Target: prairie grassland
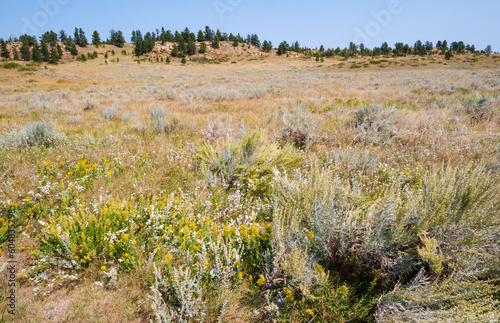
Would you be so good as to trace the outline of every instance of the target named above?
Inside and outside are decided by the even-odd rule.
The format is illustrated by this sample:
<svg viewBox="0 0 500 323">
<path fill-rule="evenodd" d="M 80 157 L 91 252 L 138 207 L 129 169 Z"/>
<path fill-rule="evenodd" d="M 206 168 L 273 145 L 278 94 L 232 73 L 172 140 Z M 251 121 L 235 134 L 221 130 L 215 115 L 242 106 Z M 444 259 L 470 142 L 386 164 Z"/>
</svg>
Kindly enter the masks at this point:
<svg viewBox="0 0 500 323">
<path fill-rule="evenodd" d="M 67 62 L 47 69 L 20 63 L 19 69 L 0 69 L 0 264 L 5 264 L 8 254 L 8 212 L 15 213 L 17 276 L 17 315 L 7 314 L 7 271 L 1 265 L 0 322 L 200 321 L 219 322 L 284 321 L 324 322 L 487 321 L 499 318 L 500 120 L 500 56 L 462 55 L 447 61 L 440 56 L 376 59 L 360 58 L 347 61 L 276 57 L 270 55 L 229 57 L 203 63 L 190 61 L 184 66 L 175 58 L 168 64 L 153 56 L 139 62 L 129 55 L 111 54 L 105 63 L 102 47 L 97 60 Z"/>
</svg>

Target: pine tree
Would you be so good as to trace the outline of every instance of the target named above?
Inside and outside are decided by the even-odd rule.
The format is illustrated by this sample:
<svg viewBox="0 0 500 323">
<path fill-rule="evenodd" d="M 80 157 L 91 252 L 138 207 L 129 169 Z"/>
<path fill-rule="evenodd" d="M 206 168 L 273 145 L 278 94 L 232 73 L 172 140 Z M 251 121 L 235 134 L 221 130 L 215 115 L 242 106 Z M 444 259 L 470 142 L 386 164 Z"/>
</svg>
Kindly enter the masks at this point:
<svg viewBox="0 0 500 323">
<path fill-rule="evenodd" d="M 186 27 L 184 31 L 181 34 L 181 35 L 184 39 L 185 41 L 189 40 L 190 36 L 190 32 L 191 33 L 189 29 Z"/>
<path fill-rule="evenodd" d="M 171 51 L 171 56 L 173 57 L 177 57 L 179 54 L 179 50 L 176 44 L 174 44 Z"/>
<path fill-rule="evenodd" d="M 216 36 L 213 41 L 212 43 L 212 47 L 217 49 L 220 48 L 220 42 L 219 37 Z"/>
<path fill-rule="evenodd" d="M 381 47 L 382 48 L 380 48 L 383 54 L 385 55 L 389 54 L 391 49 L 390 48 L 387 42 L 384 42 Z"/>
<path fill-rule="evenodd" d="M 115 32 L 113 28 L 110 32 L 110 40 L 112 44 L 120 48 L 123 48 L 125 41 L 123 34 L 120 30 Z"/>
<path fill-rule="evenodd" d="M 451 50 L 448 50 L 445 55 L 445 59 L 448 60 L 454 56 Z"/>
<path fill-rule="evenodd" d="M 42 42 L 41 45 L 41 53 L 43 60 L 43 61 L 47 62 L 51 59 L 49 50 L 46 42 Z"/>
<path fill-rule="evenodd" d="M 281 42 L 278 48 L 278 55 L 282 55 L 288 51 L 289 46 L 287 42 L 286 41 L 282 41 L 284 42 Z"/>
<path fill-rule="evenodd" d="M 80 39 L 79 32 L 78 28 L 75 27 L 74 36 L 74 42 L 75 44 L 80 46 Z"/>
<path fill-rule="evenodd" d="M 12 48 L 13 52 L 13 60 L 18 61 L 20 60 L 19 55 L 19 53 L 16 47 L 13 46 Z"/>
<path fill-rule="evenodd" d="M 186 64 L 187 61 L 185 57 L 183 57 L 181 61 L 182 64 Z"/>
<path fill-rule="evenodd" d="M 78 56 L 78 50 L 74 42 L 73 44 L 72 42 L 70 52 L 73 57 Z"/>
<path fill-rule="evenodd" d="M 186 54 L 186 44 L 184 39 L 182 35 L 178 37 L 179 42 L 178 44 L 178 48 L 179 54 L 178 52 L 179 57 L 184 57 Z"/>
<path fill-rule="evenodd" d="M 79 30 L 79 36 L 80 42 L 79 46 L 84 47 L 86 47 L 88 44 L 88 42 L 84 32 L 83 31 L 81 27 Z"/>
<path fill-rule="evenodd" d="M 53 64 L 57 64 L 59 60 L 59 55 L 57 47 L 54 42 L 54 44 L 52 44 L 50 52 L 50 58 L 49 63 Z"/>
<path fill-rule="evenodd" d="M 491 45 L 487 45 L 485 49 L 485 53 L 488 54 L 492 54 L 493 52 L 492 47 Z"/>
<path fill-rule="evenodd" d="M 124 37 L 122 31 L 120 31 L 120 30 L 116 32 L 115 37 L 115 46 L 120 47 L 118 48 L 123 48 L 126 42 Z"/>
<path fill-rule="evenodd" d="M 213 41 L 214 33 L 209 27 L 210 26 L 206 26 L 205 29 L 204 37 L 206 41 Z"/>
<path fill-rule="evenodd" d="M 167 56 L 166 61 L 166 62 L 168 65 L 171 61 L 169 56 Z"/>
<path fill-rule="evenodd" d="M 298 41 L 296 41 L 294 45 L 294 50 L 295 52 L 299 52 L 300 50 L 300 45 Z M 324 52 L 324 48 L 323 46 L 323 50 Z"/>
<path fill-rule="evenodd" d="M 393 50 L 393 55 L 396 56 L 403 56 L 403 52 L 404 44 L 401 42 L 399 42 L 394 45 L 396 47 Z"/>
<path fill-rule="evenodd" d="M 37 44 L 35 44 L 32 49 L 32 57 L 33 61 L 42 63 L 43 59 L 41 55 L 40 50 Z"/>
<path fill-rule="evenodd" d="M 321 52 L 325 51 L 325 49 L 323 43 L 320 47 L 319 51 Z"/>
<path fill-rule="evenodd" d="M 2 39 L 0 39 L 0 56 L 6 59 L 10 59 L 10 51 L 8 50 L 6 42 Z"/>
<path fill-rule="evenodd" d="M 56 48 L 59 60 L 60 59 L 62 59 L 63 55 L 63 51 L 61 47 L 57 42 L 56 44 Z"/>
<path fill-rule="evenodd" d="M 63 30 L 62 29 L 59 33 L 59 38 L 61 42 L 65 43 L 68 37 L 65 31 Z"/>
<path fill-rule="evenodd" d="M 187 48 L 187 53 L 188 55 L 192 55 L 196 54 L 196 44 L 191 40 L 189 40 Z"/>
<path fill-rule="evenodd" d="M 204 53 L 206 52 L 207 48 L 207 46 L 205 42 L 201 42 L 200 44 L 199 53 L 203 54 Z"/>
<path fill-rule="evenodd" d="M 92 44 L 96 46 L 97 47 L 98 47 L 101 41 L 99 34 L 97 30 L 96 29 L 93 33 L 92 38 Z"/>
<path fill-rule="evenodd" d="M 205 41 L 205 38 L 202 30 L 200 30 L 198 31 L 197 40 L 198 42 L 202 42 Z"/>
<path fill-rule="evenodd" d="M 262 48 L 264 50 L 262 51 L 269 52 L 272 50 L 272 43 L 270 41 L 264 40 Z"/>
<path fill-rule="evenodd" d="M 22 44 L 20 51 L 21 53 L 21 58 L 25 61 L 29 61 L 31 58 L 30 47 L 27 41 L 23 41 Z M 36 47 L 36 44 L 35 45 Z"/>
<path fill-rule="evenodd" d="M 191 41 L 196 42 L 196 37 L 194 33 L 190 33 L 189 37 L 189 41 L 190 39 Z"/>
</svg>

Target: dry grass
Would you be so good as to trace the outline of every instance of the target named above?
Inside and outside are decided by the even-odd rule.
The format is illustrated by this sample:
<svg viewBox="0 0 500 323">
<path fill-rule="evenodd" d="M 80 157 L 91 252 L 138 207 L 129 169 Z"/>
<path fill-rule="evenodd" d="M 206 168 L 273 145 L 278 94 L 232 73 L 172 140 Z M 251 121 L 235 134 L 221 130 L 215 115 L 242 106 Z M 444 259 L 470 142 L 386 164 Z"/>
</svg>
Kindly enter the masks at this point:
<svg viewBox="0 0 500 323">
<path fill-rule="evenodd" d="M 97 48 L 90 46 L 80 53 L 99 51 L 99 58 L 82 63 L 66 58 L 64 64 L 30 71 L 20 71 L 0 68 L 0 135 L 24 128 L 28 122 L 47 121 L 66 136 L 65 140 L 46 147 L 21 147 L 4 149 L 0 154 L 0 212 L 16 203 L 24 207 L 17 241 L 19 268 L 29 271 L 30 279 L 20 278 L 19 284 L 16 322 L 146 322 L 154 317 L 149 298 L 153 269 L 148 257 L 156 246 L 167 246 L 161 240 L 146 243 L 135 265 L 127 272 L 119 272 L 118 289 L 107 289 L 101 268 L 104 258 L 99 258 L 82 270 L 62 270 L 65 276 L 57 275 L 60 265 L 51 270 L 40 267 L 40 258 L 30 254 L 43 244 L 41 231 L 52 207 L 59 212 L 67 197 L 78 203 L 103 203 L 113 197 L 132 200 L 181 191 L 194 196 L 192 206 L 194 215 L 209 214 L 222 223 L 239 223 L 241 217 L 269 223 L 267 211 L 249 211 L 245 208 L 251 204 L 265 205 L 262 210 L 271 210 L 273 202 L 257 196 L 248 197 L 245 207 L 227 200 L 228 194 L 220 187 L 214 189 L 200 173 L 196 155 L 198 145 L 206 138 L 219 147 L 235 143 L 257 127 L 268 133 L 268 143 L 280 142 L 285 128 L 284 113 L 307 113 L 308 122 L 314 125 L 314 141 L 298 153 L 305 157 L 314 154 L 330 171 L 351 184 L 361 203 L 375 199 L 396 183 L 414 184 L 425 174 L 446 164 L 452 167 L 481 161 L 491 169 L 500 169 L 500 66 L 496 56 L 478 56 L 475 62 L 470 55 L 446 61 L 440 55 L 414 62 L 411 57 L 388 59 L 391 64 L 369 64 L 370 58 L 358 58 L 343 62 L 335 58 L 326 58 L 323 64 L 310 59 L 277 57 L 266 53 L 256 61 L 237 55 L 219 64 L 189 61 L 184 67 L 177 58 L 169 64 L 156 62 L 156 53 L 137 64 L 136 57 L 120 54 L 121 48 L 105 62 L 103 54 L 114 47 Z M 221 291 L 217 298 L 208 301 L 208 320 L 216 322 L 222 302 L 227 300 L 223 321 L 243 322 L 267 318 L 266 301 L 260 292 L 247 292 L 257 285 L 248 280 L 249 271 L 235 291 Z M 380 108 L 373 118 L 384 127 L 363 128 L 356 124 L 356 112 L 370 104 Z M 465 110 L 472 99 L 486 95 L 490 101 L 488 118 L 474 119 Z M 75 165 L 82 160 L 97 165 L 97 175 L 84 183 L 75 176 Z M 165 133 L 154 132 L 149 120 L 150 111 L 160 107 L 165 111 Z M 296 321 L 310 320 L 302 307 L 289 311 Z M 13 321 L 5 313 L 4 294 L 0 295 L 1 322 Z M 165 252 L 152 261 L 166 271 Z M 217 135 L 207 135 L 211 121 L 218 121 Z M 105 120 L 102 112 L 116 106 L 114 117 Z M 1 247 L 0 264 L 6 261 L 6 246 Z M 349 69 L 353 63 L 367 67 Z M 129 54 L 133 49 L 128 43 L 124 48 Z M 51 281 L 39 279 L 42 273 Z"/>
</svg>

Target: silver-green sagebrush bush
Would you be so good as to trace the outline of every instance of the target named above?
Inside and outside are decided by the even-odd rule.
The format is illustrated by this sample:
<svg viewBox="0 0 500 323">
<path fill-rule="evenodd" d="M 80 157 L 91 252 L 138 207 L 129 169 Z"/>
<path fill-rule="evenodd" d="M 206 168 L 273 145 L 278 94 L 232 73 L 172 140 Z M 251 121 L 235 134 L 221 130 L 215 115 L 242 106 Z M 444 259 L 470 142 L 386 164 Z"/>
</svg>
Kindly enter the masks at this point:
<svg viewBox="0 0 500 323">
<path fill-rule="evenodd" d="M 476 95 L 472 95 L 468 97 L 463 101 L 463 105 L 465 109 L 465 113 L 470 116 L 471 119 L 478 122 L 482 120 L 490 120 L 495 116 L 499 115 L 500 108 L 498 96 L 490 96 L 483 93 L 481 96 Z"/>
<path fill-rule="evenodd" d="M 252 190 L 263 192 L 267 190 L 271 182 L 273 167 L 283 171 L 288 171 L 297 167 L 302 164 L 302 158 L 299 152 L 295 150 L 293 146 L 287 144 L 280 148 L 276 143 L 268 144 L 266 141 L 266 136 L 264 132 L 260 130 L 256 130 L 242 138 L 241 140 L 231 145 L 225 145 L 218 151 L 206 141 L 201 144 L 198 149 L 198 157 L 201 173 L 208 178 L 213 178 L 230 187 L 232 187 L 238 183 L 245 185 Z"/>
<path fill-rule="evenodd" d="M 438 290 L 442 279 L 450 279 L 449 286 L 460 286 L 495 277 L 500 273 L 500 249 L 498 245 L 500 226 L 500 174 L 488 170 L 483 164 L 471 164 L 456 168 L 444 166 L 424 177 L 423 182 L 410 189 L 399 185 L 393 185 L 378 199 L 368 204 L 356 202 L 360 197 L 349 191 L 348 185 L 339 181 L 332 173 L 315 166 L 303 178 L 293 179 L 278 175 L 276 179 L 277 207 L 273 216 L 284 218 L 289 225 L 300 223 L 314 233 L 314 238 L 310 241 L 308 251 L 342 278 L 353 283 L 370 283 L 370 289 L 388 290 L 397 284 L 405 291 L 405 284 L 419 272 L 430 281 L 436 281 L 432 287 Z M 488 297 L 498 303 L 498 293 L 490 293 Z M 442 306 L 440 310 L 457 310 L 457 306 Z M 451 292 L 443 299 L 454 297 Z M 446 293 L 447 289 L 443 287 L 439 293 Z M 491 280 L 490 286 L 499 286 Z M 392 298 L 402 294 L 395 293 Z"/>
<path fill-rule="evenodd" d="M 105 120 L 111 120 L 118 115 L 118 109 L 115 107 L 108 107 L 104 109 L 103 108 L 102 115 Z"/>
<path fill-rule="evenodd" d="M 41 121 L 27 123 L 26 127 L 18 131 L 13 131 L 4 135 L 0 140 L 0 147 L 5 149 L 10 148 L 41 146 L 48 147 L 64 140 L 65 139 L 65 135 L 55 130 L 51 122 Z"/>
<path fill-rule="evenodd" d="M 166 126 L 167 124 L 165 112 L 162 108 L 157 108 L 150 111 L 150 124 L 153 128 L 155 132 L 161 133 L 165 132 Z"/>
<path fill-rule="evenodd" d="M 379 300 L 375 317 L 377 321 L 382 323 L 399 322 L 497 322 L 500 315 L 499 284 L 498 279 L 484 281 L 470 280 L 458 282 L 447 279 L 440 283 L 425 284 L 421 285 L 416 284 L 410 288 L 398 288 L 383 297 Z"/>
<path fill-rule="evenodd" d="M 356 142 L 378 144 L 385 142 L 395 135 L 391 125 L 394 121 L 393 111 L 390 109 L 384 109 L 374 105 L 368 105 L 361 109 L 354 111 L 354 125 L 357 134 L 355 140 Z"/>
</svg>

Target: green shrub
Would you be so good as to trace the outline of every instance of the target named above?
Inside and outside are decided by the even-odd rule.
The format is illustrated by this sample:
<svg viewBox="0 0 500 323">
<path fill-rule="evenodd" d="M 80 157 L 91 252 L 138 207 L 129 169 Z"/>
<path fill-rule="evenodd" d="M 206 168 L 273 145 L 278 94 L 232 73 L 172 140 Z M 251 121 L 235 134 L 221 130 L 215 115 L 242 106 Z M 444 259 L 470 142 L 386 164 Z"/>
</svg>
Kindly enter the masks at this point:
<svg viewBox="0 0 500 323">
<path fill-rule="evenodd" d="M 465 108 L 465 112 L 470 116 L 472 120 L 479 122 L 481 120 L 488 120 L 499 112 L 498 105 L 493 98 L 484 94 L 480 97 L 473 95 L 468 97 L 464 100 L 463 104 Z"/>
<path fill-rule="evenodd" d="M 393 292 L 383 296 L 379 301 L 378 308 L 376 315 L 377 321 L 383 323 L 396 322 L 495 322 L 500 316 L 499 279 L 493 279 L 484 281 L 468 280 L 461 282 L 457 282 L 450 280 L 421 285 L 415 284 L 412 288 L 398 289 Z"/>
<path fill-rule="evenodd" d="M 396 184 L 370 205 L 358 204 L 361 197 L 350 193 L 348 185 L 343 184 L 330 173 L 314 167 L 307 176 L 308 181 L 294 180 L 278 177 L 276 182 L 277 202 L 287 223 L 301 223 L 315 232 L 311 250 L 319 260 L 323 258 L 330 268 L 346 280 L 358 283 L 369 283 L 375 281 L 380 289 L 391 288 L 396 282 L 413 277 L 419 269 L 425 267 L 431 275 L 440 276 L 453 274 L 458 277 L 465 274 L 479 276 L 497 275 L 500 271 L 500 257 L 497 248 L 491 249 L 490 245 L 495 245 L 500 229 L 500 179 L 498 174 L 488 170 L 482 165 L 471 165 L 458 168 L 444 167 L 426 176 L 414 191 L 404 191 Z"/>
<path fill-rule="evenodd" d="M 314 128 L 315 122 L 311 113 L 306 109 L 302 107 L 291 111 L 287 109 L 280 109 L 279 113 L 283 117 L 284 127 L 282 131 L 281 140 L 284 144 L 290 143 L 299 148 L 307 148 L 315 141 Z"/>
<path fill-rule="evenodd" d="M 14 62 L 11 62 L 3 64 L 3 68 L 8 69 L 15 69 L 20 67 L 20 65 Z"/>
<path fill-rule="evenodd" d="M 394 135 L 390 126 L 392 122 L 391 118 L 392 112 L 391 110 L 385 110 L 377 106 L 372 105 L 368 105 L 354 112 L 354 126 L 355 126 L 357 135 L 355 139 L 356 142 L 374 143 L 376 144 L 385 142 Z"/>
<path fill-rule="evenodd" d="M 63 135 L 54 130 L 52 123 L 43 121 L 29 122 L 26 127 L 18 131 L 13 131 L 4 135 L 0 140 L 0 147 L 9 148 L 14 148 L 24 146 L 45 146 L 47 147 L 63 139 Z"/>
<path fill-rule="evenodd" d="M 161 108 L 157 108 L 150 111 L 150 124 L 152 125 L 155 132 L 161 133 L 165 132 L 166 127 L 167 125 L 166 116 L 164 110 Z"/>
<path fill-rule="evenodd" d="M 201 172 L 209 179 L 219 180 L 230 187 L 234 187 L 238 183 L 242 184 L 251 190 L 262 193 L 268 190 L 272 179 L 273 167 L 283 171 L 288 171 L 300 165 L 302 161 L 302 157 L 298 153 L 292 146 L 287 144 L 281 148 L 276 144 L 266 144 L 266 135 L 262 130 L 257 130 L 247 135 L 238 142 L 232 145 L 225 145 L 221 150 L 217 151 L 207 142 L 203 142 L 198 149 L 198 157 Z"/>
</svg>

